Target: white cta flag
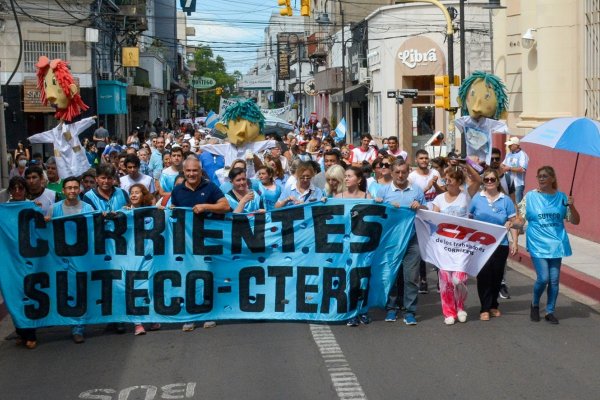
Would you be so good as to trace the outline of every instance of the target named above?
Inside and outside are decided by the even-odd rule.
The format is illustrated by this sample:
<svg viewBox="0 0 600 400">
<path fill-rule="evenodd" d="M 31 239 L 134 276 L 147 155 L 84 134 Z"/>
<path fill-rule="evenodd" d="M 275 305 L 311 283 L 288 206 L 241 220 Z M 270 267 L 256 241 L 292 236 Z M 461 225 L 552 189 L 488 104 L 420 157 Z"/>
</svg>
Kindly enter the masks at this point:
<svg viewBox="0 0 600 400">
<path fill-rule="evenodd" d="M 422 259 L 443 270 L 465 272 L 471 276 L 476 276 L 503 239 L 507 232 L 506 227 L 483 222 L 430 211 L 420 210 L 416 213 L 415 224 Z"/>
</svg>

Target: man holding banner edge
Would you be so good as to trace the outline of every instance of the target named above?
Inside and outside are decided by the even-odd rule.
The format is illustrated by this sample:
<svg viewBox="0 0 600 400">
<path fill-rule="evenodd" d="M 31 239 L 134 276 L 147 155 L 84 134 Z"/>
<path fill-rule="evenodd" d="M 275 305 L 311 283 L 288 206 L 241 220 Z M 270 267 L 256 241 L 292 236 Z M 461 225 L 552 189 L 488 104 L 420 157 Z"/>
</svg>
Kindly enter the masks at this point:
<svg viewBox="0 0 600 400">
<path fill-rule="evenodd" d="M 408 246 L 401 264 L 395 281 L 389 292 L 386 307 L 386 314 L 385 321 L 390 322 L 396 321 L 400 304 L 404 307 L 405 311 L 403 321 L 408 325 L 417 325 L 415 318 L 419 285 L 419 265 L 421 259 L 418 242 L 414 226 L 412 225 Z M 392 164 L 392 182 L 378 191 L 376 201 L 388 203 L 398 208 L 402 207 L 414 210 L 427 209 L 424 193 L 419 187 L 411 185 L 408 180 L 409 168 L 404 159 L 400 158 Z M 400 296 L 404 296 L 401 303 Z"/>
</svg>

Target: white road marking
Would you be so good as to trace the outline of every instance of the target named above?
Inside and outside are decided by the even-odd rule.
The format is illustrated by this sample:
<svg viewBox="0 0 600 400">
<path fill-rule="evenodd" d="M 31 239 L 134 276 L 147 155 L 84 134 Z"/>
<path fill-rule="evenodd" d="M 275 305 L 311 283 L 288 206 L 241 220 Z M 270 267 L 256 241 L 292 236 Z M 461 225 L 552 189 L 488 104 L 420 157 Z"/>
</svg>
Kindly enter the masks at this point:
<svg viewBox="0 0 600 400">
<path fill-rule="evenodd" d="M 322 356 L 339 399 L 355 399 L 359 400 L 367 398 L 356 376 L 353 372 L 333 334 L 329 326 L 311 324 L 310 329 L 314 340 Z"/>
</svg>

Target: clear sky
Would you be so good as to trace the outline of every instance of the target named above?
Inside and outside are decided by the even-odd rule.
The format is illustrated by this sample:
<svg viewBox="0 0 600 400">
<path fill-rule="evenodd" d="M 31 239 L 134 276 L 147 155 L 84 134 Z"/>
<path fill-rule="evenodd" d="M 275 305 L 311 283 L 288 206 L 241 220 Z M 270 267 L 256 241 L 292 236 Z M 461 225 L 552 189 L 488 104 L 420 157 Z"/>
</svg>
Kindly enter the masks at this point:
<svg viewBox="0 0 600 400">
<path fill-rule="evenodd" d="M 190 44 L 208 44 L 216 54 L 221 55 L 225 60 L 228 72 L 238 70 L 244 73 L 251 67 L 256 59 L 256 50 L 262 42 L 264 35 L 264 30 L 268 25 L 270 15 L 274 12 L 279 12 L 279 7 L 276 0 L 197 0 L 196 12 L 188 17 L 188 26 L 196 27 L 196 36 L 188 38 Z M 299 4 L 299 0 L 292 0 L 292 5 Z"/>
</svg>

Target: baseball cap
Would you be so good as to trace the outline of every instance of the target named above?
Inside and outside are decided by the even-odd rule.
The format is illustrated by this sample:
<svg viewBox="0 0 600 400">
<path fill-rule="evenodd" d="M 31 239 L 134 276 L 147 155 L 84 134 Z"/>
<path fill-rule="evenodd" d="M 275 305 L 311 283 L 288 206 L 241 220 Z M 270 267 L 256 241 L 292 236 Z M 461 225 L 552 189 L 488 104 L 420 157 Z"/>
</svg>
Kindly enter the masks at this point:
<svg viewBox="0 0 600 400">
<path fill-rule="evenodd" d="M 513 145 L 520 145 L 520 141 L 518 137 L 512 137 L 506 141 L 505 144 L 506 145 L 508 146 Z"/>
</svg>

